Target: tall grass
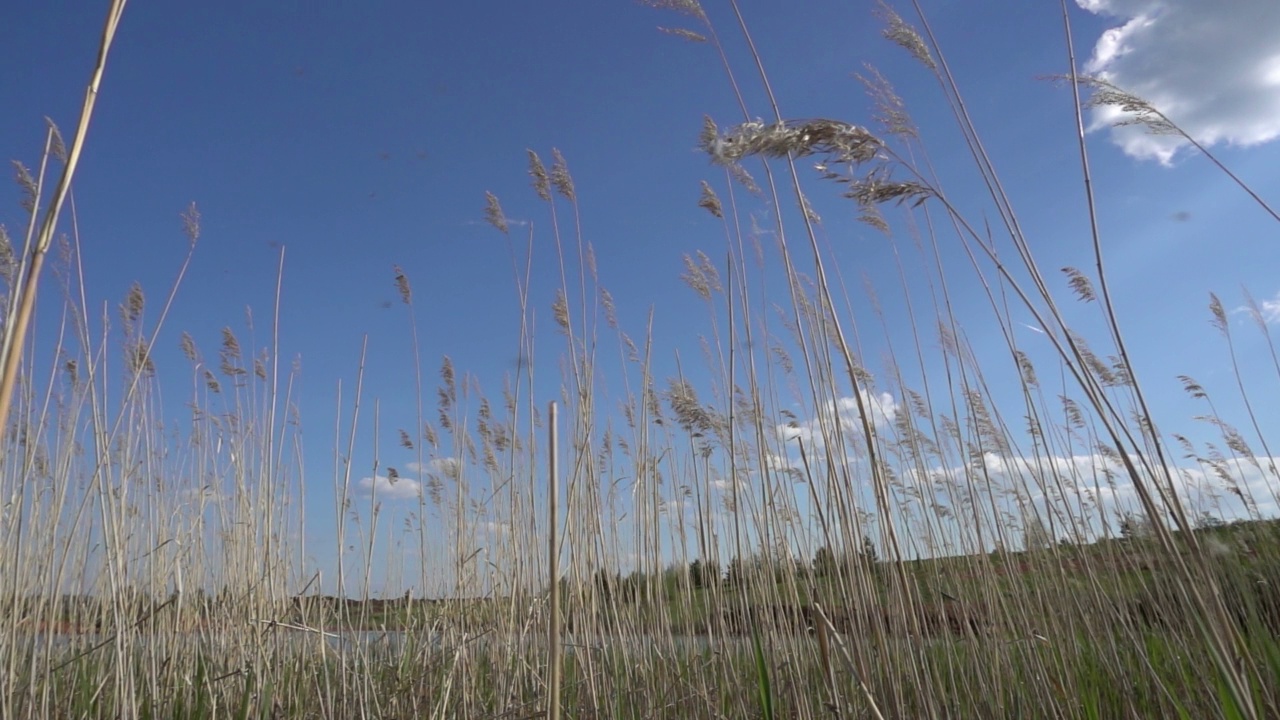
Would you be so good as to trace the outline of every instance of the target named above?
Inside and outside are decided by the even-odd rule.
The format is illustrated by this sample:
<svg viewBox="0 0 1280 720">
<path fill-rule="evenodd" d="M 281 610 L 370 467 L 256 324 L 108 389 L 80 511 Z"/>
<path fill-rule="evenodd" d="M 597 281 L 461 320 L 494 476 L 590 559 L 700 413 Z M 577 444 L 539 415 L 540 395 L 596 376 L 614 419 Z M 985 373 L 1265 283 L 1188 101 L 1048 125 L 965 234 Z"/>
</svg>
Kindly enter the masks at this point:
<svg viewBox="0 0 1280 720">
<path fill-rule="evenodd" d="M 1280 525 L 1262 516 L 1280 478 L 1259 418 L 1268 381 L 1242 375 L 1223 303 L 1213 295 L 1206 315 L 1223 336 L 1249 429 L 1243 432 L 1219 414 L 1208 389 L 1183 377 L 1220 440 L 1198 444 L 1151 415 L 1105 272 L 1104 231 L 1096 218 L 1082 113 L 1092 101 L 1127 105 L 1151 122 L 1173 123 L 1139 98 L 1070 71 L 1093 267 L 1053 278 L 1039 264 L 971 118 L 941 47 L 917 7 L 918 29 L 887 6 L 878 7 L 886 38 L 906 49 L 937 80 L 989 200 L 984 223 L 951 198 L 894 87 L 872 67 L 860 77 L 877 106 L 871 122 L 786 120 L 736 1 L 727 15 L 752 52 L 749 74 L 737 71 L 697 0 L 649 0 L 694 24 L 671 32 L 717 50 L 743 118 L 719 123 L 708 118 L 700 142 L 717 171 L 694 202 L 721 223 L 722 236 L 682 258 L 691 301 L 707 309 L 709 332 L 695 351 L 661 345 L 652 319 L 639 331 L 624 327 L 581 223 L 574 178 L 557 150 L 549 169 L 534 150 L 527 154 L 534 193 L 547 207 L 548 229 L 513 238 L 498 197 L 486 195 L 485 218 L 508 242 L 521 324 L 516 346 L 527 362 L 503 380 L 501 399 L 482 394 L 477 379 L 440 359 L 434 413 L 419 369 L 413 384 L 415 427 L 384 428 L 380 399 L 364 397 L 362 353 L 354 389 L 338 386 L 333 501 L 338 519 L 336 579 L 306 573 L 303 489 L 321 492 L 305 474 L 292 379 L 279 363 L 277 306 L 267 347 L 245 347 L 232 327 L 222 329 L 215 360 L 182 332 L 177 341 L 190 364 L 189 417 L 165 418 L 155 343 L 174 341 L 136 285 L 111 317 L 90 315 L 71 194 L 71 238 L 60 250 L 63 303 L 53 347 L 21 345 L 25 328 L 8 314 L 6 343 L 21 361 L 0 460 L 0 717 L 1271 717 L 1280 713 Z M 838 192 L 893 248 L 898 286 L 854 297 L 809 198 Z M 550 301 L 559 343 L 559 398 L 537 398 L 534 272 L 556 272 L 560 287 Z M 446 577 L 448 598 L 374 598 L 374 557 L 390 556 L 408 585 Z M 45 172 L 19 171 L 32 228 L 57 220 L 61 200 L 45 202 Z M 391 278 L 406 308 L 417 368 L 430 362 L 419 345 L 411 271 L 396 265 Z M 34 244 L 7 268 L 10 308 L 21 307 L 28 263 L 47 251 Z M 387 487 L 417 488 L 415 509 L 400 526 L 384 519 Z M 771 103 L 772 118 L 755 121 L 738 84 L 753 74 Z M 1001 353 L 981 356 L 965 328 L 986 323 L 1000 331 Z M 385 481 L 359 493 L 352 458 L 370 454 Z M 982 287 L 985 312 L 962 317 L 955 302 L 959 285 Z M 1032 315 L 1050 350 L 1024 347 L 1017 318 Z M 536 241 L 557 248 L 557 267 L 535 269 L 530 251 Z M 411 469 L 382 462 L 385 441 L 417 459 Z M 901 303 L 907 334 L 891 332 L 884 303 Z M 1066 303 L 1087 303 L 1097 316 L 1076 329 Z M 193 248 L 199 236 L 199 213 L 187 210 L 183 227 Z M 1263 311 L 1247 301 L 1267 347 L 1276 356 Z M 960 247 L 969 266 L 943 262 L 944 249 Z M 378 443 L 360 448 L 358 429 L 371 425 Z M 1074 68 L 1064 5 L 1065 62 Z M 802 180 L 801 168 L 817 162 L 819 176 Z"/>
</svg>

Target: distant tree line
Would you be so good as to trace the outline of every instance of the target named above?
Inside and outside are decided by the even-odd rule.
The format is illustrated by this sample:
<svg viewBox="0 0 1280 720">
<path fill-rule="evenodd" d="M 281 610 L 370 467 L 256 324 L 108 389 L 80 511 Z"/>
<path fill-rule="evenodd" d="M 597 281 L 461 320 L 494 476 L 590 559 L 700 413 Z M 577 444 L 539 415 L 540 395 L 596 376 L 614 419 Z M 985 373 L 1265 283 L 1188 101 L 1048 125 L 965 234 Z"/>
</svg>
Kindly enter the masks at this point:
<svg viewBox="0 0 1280 720">
<path fill-rule="evenodd" d="M 873 569 L 879 561 L 878 551 L 870 537 L 863 537 L 856 551 L 838 553 L 825 546 L 819 548 L 811 560 L 777 553 L 734 558 L 723 568 L 714 560 L 696 559 L 686 564 L 676 563 L 656 572 L 634 571 L 626 575 L 605 569 L 597 570 L 582 590 L 593 594 L 596 601 L 626 603 L 649 598 L 656 599 L 677 597 L 688 590 L 708 589 L 717 586 L 728 588 L 743 588 L 753 583 L 782 582 L 789 578 L 833 578 L 842 573 L 846 574 Z M 562 581 L 565 592 L 570 591 L 567 579 Z"/>
</svg>

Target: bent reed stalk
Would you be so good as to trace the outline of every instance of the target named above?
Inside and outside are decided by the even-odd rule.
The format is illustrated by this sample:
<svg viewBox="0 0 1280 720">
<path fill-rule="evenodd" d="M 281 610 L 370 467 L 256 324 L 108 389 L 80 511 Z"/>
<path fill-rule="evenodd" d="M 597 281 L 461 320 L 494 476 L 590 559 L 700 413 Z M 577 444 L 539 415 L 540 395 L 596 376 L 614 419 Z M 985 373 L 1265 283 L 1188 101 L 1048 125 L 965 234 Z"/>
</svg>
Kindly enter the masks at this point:
<svg viewBox="0 0 1280 720">
<path fill-rule="evenodd" d="M 887 36 L 934 75 L 998 220 L 988 227 L 948 192 L 901 97 L 873 67 L 860 76 L 876 107 L 868 122 L 786 118 L 737 2 L 728 3 L 773 118 L 754 120 L 717 28 L 697 0 L 646 0 L 695 23 L 668 34 L 710 46 L 723 66 L 743 117 L 722 127 L 708 117 L 699 141 L 716 171 L 691 199 L 717 226 L 708 248 L 671 259 L 708 321 L 692 353 L 653 311 L 637 317 L 605 287 L 566 158 L 553 148 L 549 168 L 532 149 L 523 159 L 547 220 L 517 244 L 497 196 L 485 194 L 483 216 L 509 242 L 521 366 L 504 378 L 477 378 L 441 353 L 433 414 L 421 370 L 425 354 L 408 264 L 390 266 L 389 280 L 407 308 L 416 395 L 399 407 L 367 394 L 368 337 L 355 352 L 355 394 L 339 383 L 334 439 L 335 572 L 323 573 L 305 543 L 303 423 L 293 370 L 280 370 L 282 252 L 268 347 L 241 346 L 254 321 L 214 331 L 215 357 L 204 357 L 194 332 L 175 339 L 189 365 L 188 417 L 168 418 L 160 391 L 182 383 L 152 356 L 166 313 L 151 321 L 141 286 L 125 294 L 114 329 L 90 315 L 72 202 L 73 241 L 63 251 L 66 302 L 50 347 L 21 345 L 0 467 L 0 718 L 790 717 L 955 718 L 1271 717 L 1280 712 L 1280 523 L 1264 514 L 1280 501 L 1280 475 L 1260 418 L 1263 378 L 1243 377 L 1221 299 L 1208 304 L 1248 415 L 1240 430 L 1219 412 L 1214 389 L 1184 375 L 1181 389 L 1208 409 L 1190 430 L 1152 417 L 1147 401 L 1161 380 L 1139 380 L 1112 303 L 1093 195 L 1088 193 L 1091 274 L 1069 267 L 1058 281 L 1044 275 L 923 12 L 920 32 L 885 4 L 877 9 Z M 817 209 L 833 188 L 889 246 L 898 272 L 852 292 Z M 549 385 L 533 322 L 539 302 L 549 307 L 561 359 L 554 402 L 537 398 Z M 1099 313 L 1073 327 L 1064 308 L 1071 295 Z M 559 278 L 554 295 L 540 299 L 531 288 L 535 270 Z M 43 184 L 34 178 L 23 186 L 35 229 Z M 1248 300 L 1264 344 L 1277 357 L 1262 308 Z M 1045 341 L 1033 346 L 1018 329 L 1029 314 Z M 967 334 L 984 322 L 997 332 L 981 347 Z M 182 218 L 192 246 L 200 228 L 194 206 Z M 534 246 L 555 247 L 553 262 L 535 268 Z M 11 290 L 28 282 L 35 255 L 28 268 L 5 276 Z M 1082 182 L 1090 188 L 1092 171 L 1079 136 Z M 980 289 L 963 314 L 956 287 Z"/>
<path fill-rule="evenodd" d="M 112 0 L 102 35 L 96 62 L 86 92 L 77 129 L 70 148 L 66 148 L 56 127 L 50 121 L 45 153 L 45 163 L 51 154 L 64 162 L 62 172 L 32 245 L 32 231 L 35 227 L 43 182 L 36 183 L 27 237 L 27 246 L 20 272 L 23 282 L 9 304 L 0 352 L 0 425 L 7 422 L 16 386 L 20 362 L 46 256 L 53 242 L 58 220 L 71 188 L 71 183 L 81 155 L 105 70 L 106 61 L 127 0 Z"/>
</svg>

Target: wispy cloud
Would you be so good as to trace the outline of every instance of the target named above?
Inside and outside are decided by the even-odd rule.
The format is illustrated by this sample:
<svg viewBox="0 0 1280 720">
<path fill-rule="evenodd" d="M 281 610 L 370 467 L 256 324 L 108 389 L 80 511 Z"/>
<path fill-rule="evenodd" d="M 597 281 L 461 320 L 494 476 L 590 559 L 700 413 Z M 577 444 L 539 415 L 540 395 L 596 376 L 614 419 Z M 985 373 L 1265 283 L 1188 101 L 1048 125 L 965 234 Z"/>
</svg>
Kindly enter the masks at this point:
<svg viewBox="0 0 1280 720">
<path fill-rule="evenodd" d="M 505 217 L 506 222 L 509 227 L 527 227 L 532 223 L 528 220 Z M 465 225 L 483 226 L 489 226 L 491 225 L 488 221 L 474 220 L 463 221 Z"/>
<path fill-rule="evenodd" d="M 1092 13 L 1124 19 L 1124 24 L 1106 31 L 1097 42 L 1085 70 L 1145 99 L 1206 146 L 1224 142 L 1247 147 L 1280 137 L 1280 31 L 1280 4 L 1272 0 L 1235 0 L 1227 5 L 1217 0 L 1076 0 L 1079 6 Z M 1169 163 L 1185 142 L 1176 136 L 1147 134 L 1142 127 L 1130 126 L 1110 129 L 1112 139 L 1130 156 Z M 1118 108 L 1100 108 L 1093 114 L 1093 129 L 1109 126 L 1124 115 Z"/>
</svg>

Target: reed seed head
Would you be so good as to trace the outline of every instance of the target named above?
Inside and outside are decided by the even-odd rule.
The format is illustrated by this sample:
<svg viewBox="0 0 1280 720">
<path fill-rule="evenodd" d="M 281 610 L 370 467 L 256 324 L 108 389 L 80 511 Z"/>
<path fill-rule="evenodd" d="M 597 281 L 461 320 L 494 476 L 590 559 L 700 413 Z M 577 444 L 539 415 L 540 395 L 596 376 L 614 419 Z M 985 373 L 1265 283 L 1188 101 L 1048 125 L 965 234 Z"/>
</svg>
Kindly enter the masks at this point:
<svg viewBox="0 0 1280 720">
<path fill-rule="evenodd" d="M 180 342 L 180 347 L 184 355 L 189 361 L 194 362 L 198 361 L 198 353 L 193 339 L 190 334 L 184 331 L 181 335 Z"/>
<path fill-rule="evenodd" d="M 658 26 L 658 30 L 666 34 L 672 35 L 692 42 L 703 43 L 708 42 L 705 36 L 693 31 L 683 28 L 671 28 Z"/>
<path fill-rule="evenodd" d="M 576 193 L 572 178 L 567 168 L 567 163 L 558 149 L 552 148 L 553 162 L 551 173 L 551 183 L 561 195 L 572 202 L 576 200 Z"/>
<path fill-rule="evenodd" d="M 125 302 L 121 308 L 122 315 L 126 325 L 130 326 L 138 320 L 142 314 L 145 307 L 145 296 L 139 283 L 135 281 L 131 286 L 126 296 Z"/>
<path fill-rule="evenodd" d="M 497 197 L 490 192 L 486 191 L 485 195 L 486 199 L 485 218 L 487 222 L 504 234 L 508 234 L 508 224 Z"/>
<path fill-rule="evenodd" d="M 872 227 L 886 235 L 890 235 L 890 228 L 878 206 L 874 204 L 859 204 L 859 211 L 858 220 Z"/>
<path fill-rule="evenodd" d="M 643 4 L 655 9 L 664 10 L 670 10 L 690 16 L 703 22 L 707 22 L 707 17 L 703 9 L 698 0 L 642 0 Z"/>
<path fill-rule="evenodd" d="M 1033 366 L 1027 355 L 1022 350 L 1015 351 L 1015 356 L 1022 378 L 1023 383 L 1029 387 L 1034 387 L 1038 386 L 1038 380 Z"/>
<path fill-rule="evenodd" d="M 817 224 L 821 222 L 821 218 L 814 209 L 807 195 L 800 191 L 798 201 L 800 209 L 807 221 Z"/>
<path fill-rule="evenodd" d="M 709 286 L 710 290 L 714 292 L 722 292 L 723 289 L 717 269 L 715 265 L 711 260 L 703 251 L 699 250 L 697 253 L 700 269 Z"/>
<path fill-rule="evenodd" d="M 409 305 L 412 301 L 412 291 L 407 277 L 399 265 L 395 265 L 394 268 L 396 288 L 404 304 Z"/>
<path fill-rule="evenodd" d="M 37 183 L 24 164 L 14 159 L 12 163 L 15 174 L 15 180 L 22 194 L 20 205 L 25 212 L 34 212 L 38 195 Z"/>
<path fill-rule="evenodd" d="M 1101 76 L 1075 75 L 1076 83 L 1092 91 L 1084 104 L 1085 108 L 1097 108 L 1110 107 L 1119 109 L 1124 115 L 1112 123 L 1113 127 L 1141 126 L 1154 135 L 1184 135 L 1181 129 L 1148 101 L 1130 92 L 1116 86 Z M 1056 79 L 1070 80 L 1070 77 L 1056 75 Z"/>
<path fill-rule="evenodd" d="M 530 149 L 526 151 L 528 155 L 529 165 L 529 175 L 531 176 L 533 186 L 539 198 L 545 201 L 550 201 L 550 182 L 545 167 L 536 152 Z"/>
<path fill-rule="evenodd" d="M 66 146 L 62 136 L 55 122 L 46 115 L 45 120 L 50 140 L 51 146 L 50 153 L 61 162 L 66 163 L 68 159 L 68 155 Z"/>
<path fill-rule="evenodd" d="M 723 218 L 723 213 L 721 204 L 719 199 L 712 188 L 706 181 L 701 181 L 701 194 L 698 202 L 698 206 L 706 210 L 718 218 Z"/>
<path fill-rule="evenodd" d="M 563 289 L 557 289 L 555 298 L 552 308 L 555 321 L 563 331 L 568 332 L 570 327 L 569 312 L 566 298 Z"/>
<path fill-rule="evenodd" d="M 886 22 L 887 26 L 882 32 L 882 36 L 905 49 L 920 62 L 931 70 L 936 70 L 937 66 L 927 46 L 917 31 L 882 0 L 879 0 L 876 13 Z"/>
<path fill-rule="evenodd" d="M 759 121 L 743 123 L 723 133 L 715 133 L 715 124 L 707 118 L 700 136 L 700 146 L 718 164 L 729 165 L 751 156 L 770 158 L 824 154 L 839 162 L 864 163 L 877 158 L 882 142 L 864 128 L 839 121 L 824 119 L 770 123 Z"/>
<path fill-rule="evenodd" d="M 225 375 L 229 377 L 237 377 L 246 375 L 247 371 L 236 363 L 241 357 L 241 349 L 238 341 L 229 327 L 223 327 L 223 339 L 219 369 Z"/>
<path fill-rule="evenodd" d="M 755 183 L 754 179 L 748 171 L 742 166 L 734 163 L 727 168 L 732 177 L 750 193 L 759 197 L 763 194 L 759 186 Z"/>
<path fill-rule="evenodd" d="M 1192 377 L 1185 375 L 1178 375 L 1177 379 L 1182 383 L 1184 391 L 1188 393 L 1192 397 L 1198 399 L 1208 398 L 1202 386 L 1195 381 Z"/>
<path fill-rule="evenodd" d="M 1218 330 L 1225 335 L 1229 334 L 1229 327 L 1225 310 L 1220 300 L 1215 293 L 1211 293 L 1209 306 L 1212 316 L 1211 324 Z"/>
<path fill-rule="evenodd" d="M 1244 288 L 1245 306 L 1251 318 L 1265 337 L 1270 337 L 1270 332 L 1268 326 L 1269 315 L 1264 312 L 1261 306 L 1248 290 Z"/>
<path fill-rule="evenodd" d="M 693 290 L 705 301 L 709 301 L 711 297 L 711 292 L 709 284 L 702 270 L 687 253 L 682 257 L 686 268 L 684 273 L 680 276 L 682 281 Z"/>
<path fill-rule="evenodd" d="M 1083 429 L 1085 425 L 1084 415 L 1076 401 L 1066 396 L 1059 396 L 1063 404 L 1064 412 L 1071 427 L 1078 429 Z"/>
<path fill-rule="evenodd" d="M 682 379 L 669 379 L 667 396 L 669 403 L 678 423 L 685 431 L 704 433 L 712 429 L 715 425 L 712 414 L 707 411 L 700 403 L 693 387 L 686 381 Z"/>
<path fill-rule="evenodd" d="M 454 368 L 450 356 L 444 356 L 442 362 L 440 373 L 441 379 L 444 384 L 442 389 L 441 400 L 446 409 L 451 407 L 457 398 L 457 387 Z"/>
<path fill-rule="evenodd" d="M 191 246 L 195 245 L 199 238 L 201 230 L 201 216 L 196 205 L 193 201 L 184 212 L 182 212 L 180 216 L 183 222 L 183 231 Z"/>
<path fill-rule="evenodd" d="M 241 349 L 237 339 L 232 330 L 228 327 L 223 327 L 222 332 L 223 339 L 222 346 L 222 352 L 227 356 L 233 358 L 239 358 L 241 355 Z"/>
<path fill-rule="evenodd" d="M 126 352 L 126 363 L 131 374 L 149 377 L 154 377 L 155 367 L 148 351 L 148 346 L 145 340 L 138 340 L 130 344 Z"/>
<path fill-rule="evenodd" d="M 0 223 L 0 276 L 4 279 L 7 284 L 12 285 L 15 279 L 14 274 L 17 268 L 16 258 L 11 240 L 4 225 Z"/>
<path fill-rule="evenodd" d="M 601 287 L 599 290 L 600 302 L 604 310 L 606 322 L 609 328 L 616 330 L 617 326 L 616 308 L 611 293 L 605 288 Z"/>
<path fill-rule="evenodd" d="M 873 118 L 881 127 L 885 134 L 905 139 L 918 137 L 918 131 L 905 107 L 905 103 L 897 94 L 892 85 L 879 71 L 875 66 L 868 63 L 864 65 L 866 75 L 854 73 L 854 77 L 862 84 L 873 101 L 875 112 Z"/>
<path fill-rule="evenodd" d="M 917 207 L 929 198 L 935 196 L 935 192 L 929 187 L 919 183 L 910 181 L 897 181 L 892 179 L 884 168 L 877 168 L 862 178 L 849 181 L 850 189 L 843 194 L 858 203 L 865 213 L 867 207 L 895 201 L 899 203 L 911 202 L 912 207 Z"/>
<path fill-rule="evenodd" d="M 1080 300 L 1087 302 L 1091 302 L 1096 299 L 1096 295 L 1094 291 L 1090 280 L 1083 272 L 1073 267 L 1063 267 L 1062 272 L 1068 276 L 1070 287 Z"/>
</svg>

